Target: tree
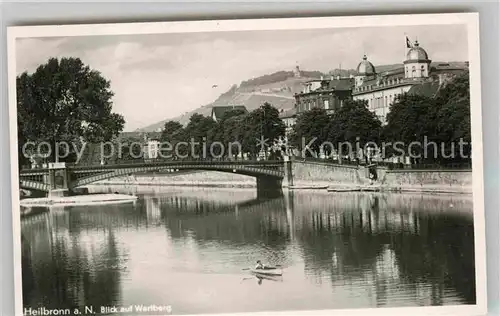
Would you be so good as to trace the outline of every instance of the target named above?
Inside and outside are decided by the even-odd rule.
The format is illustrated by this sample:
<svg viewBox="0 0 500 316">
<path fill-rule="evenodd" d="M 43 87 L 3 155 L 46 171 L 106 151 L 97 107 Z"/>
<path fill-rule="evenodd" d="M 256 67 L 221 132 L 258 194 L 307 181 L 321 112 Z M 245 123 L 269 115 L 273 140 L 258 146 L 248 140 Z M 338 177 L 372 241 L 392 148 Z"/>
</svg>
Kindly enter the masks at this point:
<svg viewBox="0 0 500 316">
<path fill-rule="evenodd" d="M 423 96 L 405 94 L 395 100 L 387 117 L 387 125 L 384 129 L 384 138 L 388 141 L 394 142 L 398 141 L 404 144 L 405 154 L 411 155 L 413 163 L 436 163 L 445 164 L 451 162 L 461 162 L 470 160 L 471 141 L 470 121 L 470 101 L 469 72 L 464 72 L 440 87 L 435 97 L 431 98 Z M 416 142 L 414 146 L 409 147 L 412 142 Z M 461 140 L 466 146 L 460 145 Z"/>
<path fill-rule="evenodd" d="M 285 135 L 285 125 L 279 117 L 279 111 L 269 103 L 265 102 L 262 106 L 249 113 L 247 123 L 246 131 L 244 139 L 245 143 L 244 146 L 252 156 L 256 156 L 256 154 L 262 150 L 267 150 L 272 145 L 274 140 Z"/>
<path fill-rule="evenodd" d="M 242 145 L 243 138 L 243 134 L 245 122 L 243 118 L 246 117 L 247 112 L 242 109 L 235 108 L 224 112 L 222 116 L 218 121 L 212 132 L 212 141 L 218 141 L 224 144 L 224 146 L 227 146 L 224 151 L 223 156 L 229 157 L 231 153 L 234 159 L 239 153 L 236 147 L 232 148 L 229 152 L 229 144 L 232 142 L 237 142 Z M 221 153 L 218 146 L 215 155 L 220 155 Z"/>
<path fill-rule="evenodd" d="M 243 153 L 247 148 L 244 147 L 245 136 L 247 133 L 247 128 L 246 121 L 247 123 L 248 114 L 239 114 L 241 115 L 232 116 L 224 120 L 223 123 L 221 121 L 219 131 L 222 131 L 221 141 L 228 147 L 225 155 L 229 157 L 229 153 L 234 154 L 232 158 L 236 158 L 240 153 L 236 147 L 230 146 L 231 143 L 236 144 L 240 144 Z"/>
<path fill-rule="evenodd" d="M 173 135 L 174 135 L 179 132 L 179 130 L 183 129 L 183 125 L 180 123 L 176 121 L 167 121 L 164 125 L 161 136 L 162 140 L 168 140 L 172 139 Z"/>
<path fill-rule="evenodd" d="M 319 153 L 321 144 L 327 141 L 330 118 L 326 111 L 321 108 L 314 108 L 305 112 L 304 112 L 298 116 L 297 121 L 294 127 L 290 140 L 294 146 L 304 151 L 303 145 L 307 145 L 311 142 L 310 150 L 316 153 Z M 324 153 L 330 155 L 329 148 L 324 147 L 328 152 Z M 309 155 L 310 151 L 305 151 L 305 154 Z"/>
<path fill-rule="evenodd" d="M 451 102 L 470 101 L 470 86 L 469 73 L 470 72 L 466 71 L 452 78 L 452 80 L 439 90 L 436 97 L 437 102 L 441 104 Z"/>
<path fill-rule="evenodd" d="M 357 151 L 357 145 L 362 150 L 369 147 L 375 147 L 367 143 L 372 142 L 378 143 L 381 131 L 381 123 L 377 118 L 375 114 L 368 109 L 366 100 L 346 100 L 341 108 L 333 114 L 333 116 L 328 127 L 328 138 L 332 143 L 335 149 L 340 153 L 339 158 L 347 153 L 352 154 L 352 153 L 359 154 Z M 344 148 L 343 142 L 349 148 Z"/>
<path fill-rule="evenodd" d="M 384 140 L 395 143 L 398 142 L 403 145 L 397 149 L 398 153 L 394 152 L 394 147 L 388 148 L 388 155 L 399 154 L 410 155 L 415 163 L 421 161 L 418 156 L 425 158 L 424 146 L 410 146 L 412 142 L 418 142 L 423 145 L 425 138 L 429 141 L 435 140 L 436 120 L 436 113 L 438 105 L 435 99 L 420 95 L 415 95 L 403 94 L 394 100 L 387 117 L 387 124 L 384 128 Z"/>
<path fill-rule="evenodd" d="M 237 109 L 232 109 L 227 111 L 223 113 L 222 117 L 219 122 L 223 123 L 229 119 L 233 117 L 241 116 L 247 114 L 247 112 L 240 108 L 235 108 Z"/>
<path fill-rule="evenodd" d="M 184 141 L 188 141 L 191 144 L 195 144 L 190 150 L 191 158 L 203 157 L 203 146 L 208 146 L 214 139 L 215 132 L 217 125 L 215 121 L 211 117 L 207 117 L 196 113 L 191 116 L 188 124 L 185 129 L 185 133 L 188 138 Z"/>
<path fill-rule="evenodd" d="M 176 121 L 167 121 L 164 125 L 161 136 L 160 136 L 162 143 L 164 142 L 170 145 L 170 148 L 164 147 L 160 148 L 161 153 L 161 157 L 168 158 L 166 157 L 180 158 L 175 155 L 183 156 L 187 154 L 188 150 L 178 145 L 181 142 L 187 142 L 186 131 L 182 124 Z"/>
<path fill-rule="evenodd" d="M 70 155 L 61 161 L 74 161 L 74 146 L 81 145 L 82 141 L 94 143 L 108 141 L 117 136 L 123 129 L 125 121 L 121 115 L 112 112 L 112 101 L 113 93 L 110 89 L 110 82 L 103 77 L 99 71 L 90 69 L 78 58 L 50 58 L 47 63 L 39 66 L 34 73 L 30 74 L 26 72 L 17 77 L 17 93 L 19 144 L 20 150 L 27 140 L 37 143 L 48 142 L 52 154 L 50 160 L 55 161 L 54 151 L 56 142 L 66 142 L 71 150 Z M 20 156 L 20 164 L 25 161 L 26 157 Z"/>
<path fill-rule="evenodd" d="M 442 163 L 446 160 L 459 161 L 469 160 L 471 151 L 470 98 L 470 90 L 469 73 L 465 72 L 455 78 L 438 92 L 436 99 L 438 106 L 436 113 L 435 134 L 436 141 L 440 142 L 444 148 L 437 159 Z M 459 146 L 460 141 L 467 143 L 462 149 Z"/>
</svg>

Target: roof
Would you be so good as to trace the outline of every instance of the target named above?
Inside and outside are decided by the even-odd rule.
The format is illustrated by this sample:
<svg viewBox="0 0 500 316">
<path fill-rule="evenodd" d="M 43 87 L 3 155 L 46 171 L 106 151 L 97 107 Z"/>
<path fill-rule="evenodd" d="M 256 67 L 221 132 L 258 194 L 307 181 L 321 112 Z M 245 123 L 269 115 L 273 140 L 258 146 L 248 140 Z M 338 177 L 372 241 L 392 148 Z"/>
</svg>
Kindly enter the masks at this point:
<svg viewBox="0 0 500 316">
<path fill-rule="evenodd" d="M 367 60 L 367 56 L 365 55 L 364 54 L 363 59 L 358 65 L 356 71 L 358 75 L 369 75 L 374 74 L 376 73 L 375 68 L 373 64 Z"/>
<path fill-rule="evenodd" d="M 215 112 L 215 117 L 217 118 L 221 118 L 226 112 L 234 110 L 242 110 L 246 113 L 248 112 L 245 106 L 243 105 L 228 105 L 226 106 L 216 106 L 212 107 L 211 117 L 212 116 L 213 117 Z"/>
<path fill-rule="evenodd" d="M 163 133 L 159 132 L 146 132 L 148 133 L 144 133 L 148 140 L 160 140 L 161 138 L 161 134 Z"/>
<path fill-rule="evenodd" d="M 373 77 L 369 79 L 365 79 L 360 87 L 369 87 L 374 88 L 379 87 L 383 87 L 385 82 L 387 82 L 387 86 L 393 86 L 401 84 L 405 84 L 407 83 L 404 77 L 404 73 L 402 72 L 395 72 L 397 73 L 393 73 L 386 75 L 380 75 L 376 77 Z M 377 86 L 377 84 L 379 81 L 381 85 Z"/>
<path fill-rule="evenodd" d="M 296 108 L 292 108 L 290 109 L 284 109 L 280 112 L 279 117 L 283 119 L 290 118 L 294 117 L 297 113 Z"/>
<path fill-rule="evenodd" d="M 433 81 L 431 82 L 427 82 L 419 84 L 412 86 L 408 92 L 409 95 L 418 95 L 427 97 L 431 98 L 435 96 L 438 91 L 440 86 L 439 82 Z"/>
<path fill-rule="evenodd" d="M 389 79 L 401 77 L 404 77 L 404 72 L 405 74 L 404 67 L 398 67 L 398 68 L 387 71 L 378 74 L 384 78 Z"/>
<path fill-rule="evenodd" d="M 451 62 L 449 63 L 443 63 L 431 64 L 431 72 L 441 73 L 446 72 L 458 72 L 465 71 L 468 69 L 468 65 L 464 62 Z"/>
<path fill-rule="evenodd" d="M 342 90 L 351 90 L 354 84 L 354 79 L 352 78 L 342 78 L 338 79 L 334 79 L 329 81 L 328 87 L 329 89 Z"/>
<path fill-rule="evenodd" d="M 407 54 L 407 60 L 413 60 L 418 61 L 422 60 L 423 61 L 429 60 L 427 52 L 421 47 L 419 45 L 418 41 L 415 41 L 414 46 L 411 48 L 410 49 Z"/>
<path fill-rule="evenodd" d="M 330 90 L 347 90 L 345 91 L 352 90 L 352 89 L 354 85 L 354 79 L 352 78 L 341 78 L 337 79 L 332 78 L 333 76 L 328 79 L 315 80 L 307 81 L 310 82 L 320 82 L 321 84 L 317 89 L 309 91 L 312 92 Z"/>
<path fill-rule="evenodd" d="M 380 84 L 376 85 L 379 79 L 373 79 L 365 81 L 360 87 L 353 89 L 353 95 L 362 95 L 367 93 L 371 93 L 375 91 L 390 89 L 395 87 L 408 86 L 412 86 L 417 84 L 421 81 L 412 80 L 408 80 L 401 77 L 399 81 L 395 78 L 389 79 L 380 78 Z"/>
</svg>

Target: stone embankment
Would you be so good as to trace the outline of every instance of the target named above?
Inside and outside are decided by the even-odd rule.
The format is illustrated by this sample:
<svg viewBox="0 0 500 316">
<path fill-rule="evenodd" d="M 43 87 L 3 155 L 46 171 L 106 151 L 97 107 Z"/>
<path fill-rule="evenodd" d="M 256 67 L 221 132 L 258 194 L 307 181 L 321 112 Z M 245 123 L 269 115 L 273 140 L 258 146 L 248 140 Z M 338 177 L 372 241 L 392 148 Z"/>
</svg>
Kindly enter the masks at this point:
<svg viewBox="0 0 500 316">
<path fill-rule="evenodd" d="M 386 191 L 409 192 L 460 193 L 472 193 L 472 170 L 388 170 L 384 168 L 377 168 L 377 181 L 371 182 L 368 177 L 368 170 L 362 166 L 342 165 L 321 162 L 301 161 L 292 161 L 291 171 L 294 184 L 288 185 L 283 181 L 284 188 L 293 189 L 305 189 L 328 190 L 332 192 L 355 191 Z M 160 186 L 188 186 L 211 187 L 256 187 L 256 179 L 252 177 L 230 173 L 207 171 L 201 171 L 176 175 L 146 174 L 139 174 L 121 177 L 100 181 L 95 185 L 137 185 Z"/>
<path fill-rule="evenodd" d="M 472 193 L 472 170 L 416 170 L 412 169 L 394 170 L 388 170 L 385 168 L 377 168 L 377 181 L 371 182 L 368 177 L 368 171 L 365 167 L 348 165 L 339 165 L 321 162 L 301 161 L 294 161 L 292 165 L 293 185 L 289 187 L 293 189 L 314 188 L 323 189 L 326 187 L 328 191 L 333 192 L 362 191 L 385 191 L 408 192 L 449 193 Z"/>
</svg>

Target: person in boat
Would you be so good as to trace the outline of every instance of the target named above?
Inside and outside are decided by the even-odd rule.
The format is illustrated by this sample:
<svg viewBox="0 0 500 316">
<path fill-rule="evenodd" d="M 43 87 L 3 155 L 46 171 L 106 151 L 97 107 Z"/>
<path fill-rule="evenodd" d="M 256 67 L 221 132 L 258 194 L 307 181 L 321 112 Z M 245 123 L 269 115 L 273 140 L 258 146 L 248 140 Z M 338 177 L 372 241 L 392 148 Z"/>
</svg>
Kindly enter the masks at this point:
<svg viewBox="0 0 500 316">
<path fill-rule="evenodd" d="M 259 260 L 258 259 L 257 264 L 255 268 L 256 270 L 259 269 L 263 269 L 267 268 L 265 266 L 261 261 L 262 260 Z"/>
</svg>

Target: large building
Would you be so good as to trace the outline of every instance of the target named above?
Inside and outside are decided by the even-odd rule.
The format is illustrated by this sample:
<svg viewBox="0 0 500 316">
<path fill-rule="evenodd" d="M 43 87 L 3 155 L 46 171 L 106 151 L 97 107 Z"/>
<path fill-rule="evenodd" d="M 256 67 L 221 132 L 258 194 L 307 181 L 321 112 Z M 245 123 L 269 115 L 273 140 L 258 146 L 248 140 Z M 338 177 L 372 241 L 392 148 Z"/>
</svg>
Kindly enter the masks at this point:
<svg viewBox="0 0 500 316">
<path fill-rule="evenodd" d="M 405 93 L 433 97 L 445 81 L 462 72 L 468 68 L 468 62 L 436 63 L 431 61 L 427 52 L 416 40 L 407 51 L 406 58 L 400 66 L 393 67 L 389 70 L 377 73 L 376 68 L 365 55 L 357 66 L 355 75 L 348 78 L 332 77 L 308 81 L 304 83 L 303 90 L 295 95 L 295 108 L 283 110 L 280 116 L 289 130 L 292 128 L 299 114 L 317 107 L 324 108 L 329 113 L 333 113 L 337 109 L 341 107 L 346 99 L 365 100 L 370 110 L 375 114 L 384 125 L 391 105 L 398 96 Z M 293 73 L 297 77 L 301 76 L 297 66 Z"/>
<path fill-rule="evenodd" d="M 326 110 L 330 113 L 332 113 L 337 109 L 341 107 L 344 101 L 351 98 L 353 82 L 353 78 L 343 78 L 331 76 L 329 79 L 322 78 L 305 82 L 303 91 L 294 95 L 296 101 L 295 108 L 295 112 L 299 114 L 305 111 L 311 110 L 313 108 L 322 108 Z"/>
<path fill-rule="evenodd" d="M 377 73 L 373 64 L 368 60 L 366 54 L 356 68 L 355 83 L 352 93 L 353 100 L 367 100 L 368 108 L 376 114 L 380 121 L 384 124 L 386 123 L 386 117 L 396 97 L 405 93 L 424 95 L 431 97 L 437 92 L 443 81 L 453 75 L 464 71 L 468 67 L 468 63 L 450 65 L 449 63 L 444 63 L 432 65 L 427 53 L 416 40 L 414 44 L 407 52 L 406 58 L 401 66 L 391 70 L 380 73 Z"/>
</svg>

